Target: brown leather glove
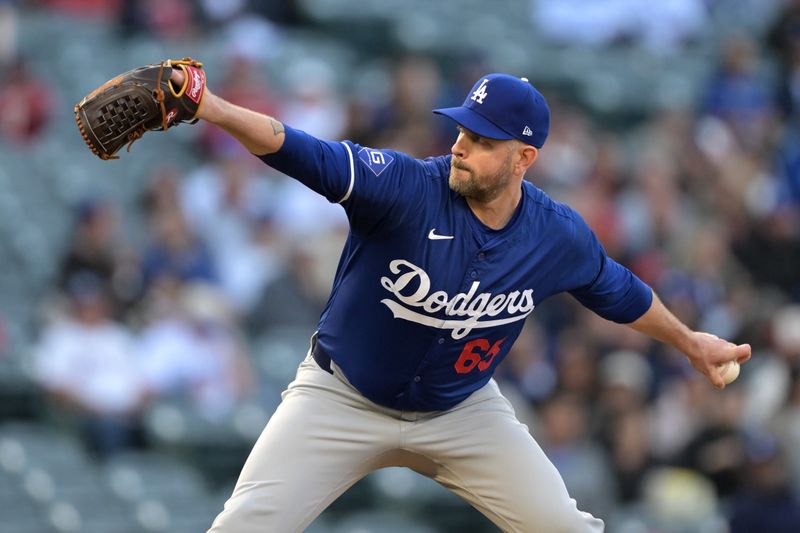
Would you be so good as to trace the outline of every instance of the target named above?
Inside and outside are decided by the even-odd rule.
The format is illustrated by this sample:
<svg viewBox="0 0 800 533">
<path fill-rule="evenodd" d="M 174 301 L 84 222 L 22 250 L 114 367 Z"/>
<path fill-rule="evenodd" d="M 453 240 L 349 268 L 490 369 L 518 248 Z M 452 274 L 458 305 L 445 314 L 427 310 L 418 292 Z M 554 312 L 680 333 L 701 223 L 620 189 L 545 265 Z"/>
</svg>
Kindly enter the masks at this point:
<svg viewBox="0 0 800 533">
<path fill-rule="evenodd" d="M 74 107 L 75 119 L 82 136 L 92 152 L 103 160 L 118 159 L 117 152 L 123 145 L 128 144 L 128 148 L 147 131 L 163 131 L 182 122 L 196 122 L 196 116 L 205 92 L 206 76 L 201 63 L 189 58 L 178 60 L 166 60 L 158 64 L 143 66 L 119 75 L 105 83 L 90 93 Z M 169 81 L 173 68 L 180 68 L 185 75 L 183 85 L 178 89 Z"/>
</svg>

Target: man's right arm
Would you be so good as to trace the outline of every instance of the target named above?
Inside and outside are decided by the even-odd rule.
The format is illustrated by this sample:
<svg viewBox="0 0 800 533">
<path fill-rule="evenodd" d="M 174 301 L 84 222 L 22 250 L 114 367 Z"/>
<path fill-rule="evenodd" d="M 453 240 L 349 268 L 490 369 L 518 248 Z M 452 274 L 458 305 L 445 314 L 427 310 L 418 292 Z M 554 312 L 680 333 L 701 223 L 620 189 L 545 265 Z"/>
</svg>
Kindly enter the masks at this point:
<svg viewBox="0 0 800 533">
<path fill-rule="evenodd" d="M 285 137 L 283 124 L 272 117 L 233 104 L 214 94 L 206 87 L 205 92 L 198 111 L 197 117 L 220 127 L 232 136 L 254 155 L 261 156 L 277 152 L 283 144 Z M 184 73 L 178 69 L 174 69 L 170 79 L 179 87 L 183 86 Z"/>
</svg>

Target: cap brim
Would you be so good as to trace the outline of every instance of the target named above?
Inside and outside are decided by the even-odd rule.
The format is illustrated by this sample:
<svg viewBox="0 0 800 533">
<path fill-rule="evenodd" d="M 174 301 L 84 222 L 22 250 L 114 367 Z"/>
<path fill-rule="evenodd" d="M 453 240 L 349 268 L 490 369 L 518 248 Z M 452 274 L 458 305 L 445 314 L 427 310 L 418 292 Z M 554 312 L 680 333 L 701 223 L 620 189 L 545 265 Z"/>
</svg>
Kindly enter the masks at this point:
<svg viewBox="0 0 800 533">
<path fill-rule="evenodd" d="M 482 137 L 500 140 L 509 140 L 515 138 L 475 111 L 466 107 L 462 107 L 443 108 L 433 110 L 433 113 L 446 116 L 465 128 L 473 132 Z"/>
</svg>

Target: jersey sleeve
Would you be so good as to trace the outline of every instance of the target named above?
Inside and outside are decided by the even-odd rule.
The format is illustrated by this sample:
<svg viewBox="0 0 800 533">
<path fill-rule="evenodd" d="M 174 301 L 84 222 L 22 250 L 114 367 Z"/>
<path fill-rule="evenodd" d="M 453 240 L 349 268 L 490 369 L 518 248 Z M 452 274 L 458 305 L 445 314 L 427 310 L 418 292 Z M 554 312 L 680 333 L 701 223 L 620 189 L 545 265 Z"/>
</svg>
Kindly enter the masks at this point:
<svg viewBox="0 0 800 533">
<path fill-rule="evenodd" d="M 412 215 L 423 197 L 425 167 L 420 162 L 401 152 L 363 147 L 348 141 L 335 142 L 320 140 L 302 131 L 285 126 L 285 142 L 277 153 L 259 156 L 263 162 L 297 180 L 334 203 L 339 203 L 344 207 L 353 230 L 367 231 L 383 220 L 397 220 Z"/>
<path fill-rule="evenodd" d="M 628 269 L 607 256 L 605 251 L 594 233 L 578 213 L 574 213 L 573 238 L 568 252 L 570 265 L 564 279 L 566 290 L 583 305 L 604 318 L 619 323 L 630 323 L 642 316 L 651 306 L 653 295 L 651 288 Z"/>
</svg>

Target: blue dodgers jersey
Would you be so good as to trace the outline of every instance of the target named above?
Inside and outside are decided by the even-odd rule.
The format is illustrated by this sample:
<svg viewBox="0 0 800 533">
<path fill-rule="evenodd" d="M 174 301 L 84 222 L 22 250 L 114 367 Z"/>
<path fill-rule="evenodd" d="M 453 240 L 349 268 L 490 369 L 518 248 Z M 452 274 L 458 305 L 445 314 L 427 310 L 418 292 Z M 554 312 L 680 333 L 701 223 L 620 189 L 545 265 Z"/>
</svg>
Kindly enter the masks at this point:
<svg viewBox="0 0 800 533">
<path fill-rule="evenodd" d="M 339 262 L 331 293 L 318 324 L 318 342 L 359 392 L 378 404 L 401 410 L 429 411 L 449 409 L 486 384 L 519 335 L 527 316 L 547 297 L 567 290 L 587 307 L 609 320 L 628 323 L 642 315 L 652 304 L 652 290 L 628 270 L 608 257 L 592 231 L 574 210 L 549 198 L 543 191 L 524 181 L 522 199 L 510 222 L 500 231 L 486 227 L 471 211 L 464 198 L 449 188 L 450 156 L 418 160 L 397 151 L 372 149 L 348 142 L 325 142 L 287 126 L 284 145 L 277 153 L 260 157 L 263 161 L 344 207 L 351 229 Z"/>
</svg>

